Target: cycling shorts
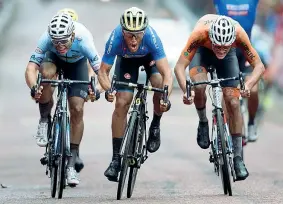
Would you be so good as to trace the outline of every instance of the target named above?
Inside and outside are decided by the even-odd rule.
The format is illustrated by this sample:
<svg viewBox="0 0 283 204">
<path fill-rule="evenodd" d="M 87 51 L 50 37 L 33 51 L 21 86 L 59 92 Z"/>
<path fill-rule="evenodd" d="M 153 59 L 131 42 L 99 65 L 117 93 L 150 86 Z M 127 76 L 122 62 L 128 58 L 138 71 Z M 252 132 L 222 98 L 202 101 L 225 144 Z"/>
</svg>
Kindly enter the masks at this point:
<svg viewBox="0 0 283 204">
<path fill-rule="evenodd" d="M 215 55 L 213 51 L 207 48 L 203 47 L 199 47 L 196 52 L 190 64 L 189 68 L 190 72 L 190 76 L 192 76 L 203 72 L 207 73 L 207 71 L 208 67 L 212 66 L 216 69 L 217 77 L 219 78 L 223 78 L 234 77 L 239 75 L 239 67 L 238 60 L 236 54 L 236 48 L 231 48 L 231 49 L 225 57 L 224 59 L 218 59 Z M 237 87 L 239 83 L 239 81 L 233 80 L 229 81 L 223 82 L 221 84 L 222 87 Z M 204 68 L 205 70 L 202 69 Z"/>
<path fill-rule="evenodd" d="M 153 61 L 151 56 L 150 54 L 146 55 L 147 56 L 136 58 L 126 58 L 119 56 L 118 55 L 116 60 L 115 67 L 115 74 L 117 78 L 115 78 L 119 81 L 121 81 L 129 83 L 137 83 L 139 75 L 139 68 L 140 66 L 144 66 L 146 74 L 149 79 L 152 74 L 154 74 L 159 73 L 157 69 L 155 64 L 151 65 Z M 116 85 L 116 88 L 118 92 L 126 91 L 133 92 L 134 92 L 134 88 L 127 87 Z"/>
<path fill-rule="evenodd" d="M 54 53 L 52 52 L 47 52 L 45 55 L 43 62 L 50 62 L 54 64 L 55 64 L 57 70 L 56 71 L 58 74 L 60 69 L 62 69 L 63 73 L 65 79 L 89 81 L 87 58 L 83 58 L 78 61 L 73 63 L 69 63 L 62 60 Z M 80 84 L 73 84 L 68 87 L 68 97 L 80 97 L 84 99 L 86 99 L 88 95 L 88 85 Z"/>
</svg>

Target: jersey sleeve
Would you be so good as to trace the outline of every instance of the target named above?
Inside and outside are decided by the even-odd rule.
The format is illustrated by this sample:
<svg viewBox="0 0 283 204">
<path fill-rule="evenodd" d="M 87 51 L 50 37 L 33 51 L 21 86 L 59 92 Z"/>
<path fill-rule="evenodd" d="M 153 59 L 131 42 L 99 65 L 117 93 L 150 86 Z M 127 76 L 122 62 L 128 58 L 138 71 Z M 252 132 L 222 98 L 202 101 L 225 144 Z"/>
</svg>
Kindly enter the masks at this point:
<svg viewBox="0 0 283 204">
<path fill-rule="evenodd" d="M 109 38 L 106 43 L 105 48 L 104 54 L 103 55 L 102 62 L 107 64 L 109 65 L 113 65 L 114 63 L 115 58 L 118 53 L 117 50 L 117 45 L 119 42 L 118 32 L 116 28 L 115 30 L 113 30 Z"/>
<path fill-rule="evenodd" d="M 47 32 L 46 30 L 41 36 L 37 44 L 37 47 L 33 52 L 30 58 L 29 62 L 33 62 L 37 64 L 39 67 L 42 62 L 45 54 L 48 50 L 51 44 L 50 38 L 49 37 Z"/>
<path fill-rule="evenodd" d="M 150 33 L 146 33 L 146 36 L 143 36 L 147 38 L 147 43 L 150 49 L 150 53 L 152 54 L 153 60 L 158 60 L 166 57 L 165 51 L 164 50 L 163 45 L 160 38 L 157 34 L 153 28 L 149 27 L 148 26 L 149 32 Z"/>
<path fill-rule="evenodd" d="M 89 31 L 82 40 L 80 44 L 81 51 L 83 56 L 84 56 L 88 59 L 91 66 L 93 70 L 93 71 L 97 73 L 100 67 L 101 59 L 94 44 L 94 41 L 92 36 Z"/>
</svg>

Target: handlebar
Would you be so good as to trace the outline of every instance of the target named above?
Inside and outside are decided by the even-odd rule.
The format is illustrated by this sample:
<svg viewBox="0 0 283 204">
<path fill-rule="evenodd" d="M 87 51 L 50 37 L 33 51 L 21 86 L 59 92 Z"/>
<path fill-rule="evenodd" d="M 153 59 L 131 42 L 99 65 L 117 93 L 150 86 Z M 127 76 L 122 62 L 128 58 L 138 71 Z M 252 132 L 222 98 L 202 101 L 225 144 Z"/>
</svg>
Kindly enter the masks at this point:
<svg viewBox="0 0 283 204">
<path fill-rule="evenodd" d="M 82 84 L 91 85 L 91 88 L 94 93 L 95 93 L 96 88 L 95 87 L 95 78 L 96 77 L 92 76 L 90 81 L 73 80 L 66 79 L 60 80 L 46 79 L 42 79 L 42 77 L 41 73 L 38 73 L 37 83 L 36 85 L 37 89 L 39 88 L 41 83 L 48 83 L 54 85 L 52 86 L 65 85 L 78 84 Z M 38 103 L 38 101 L 35 102 Z"/>
<path fill-rule="evenodd" d="M 91 81 L 74 80 L 65 79 L 61 80 L 46 79 L 42 79 L 42 77 L 41 73 L 38 74 L 37 83 L 37 87 L 39 87 L 41 83 L 47 83 L 51 84 L 55 86 L 57 86 L 61 84 L 65 85 L 78 84 L 82 84 L 91 85 L 92 91 L 95 92 L 95 77 L 93 76 L 91 77 Z"/>
<path fill-rule="evenodd" d="M 150 91 L 161 93 L 163 93 L 163 99 L 166 104 L 168 101 L 168 85 L 165 85 L 163 89 L 145 85 L 146 84 L 142 84 L 136 83 L 138 84 L 132 83 L 130 83 L 119 81 L 116 80 L 116 76 L 115 74 L 112 78 L 110 92 L 113 92 L 116 85 L 120 85 L 128 87 L 135 88 L 138 90 L 142 90 L 141 89 L 145 90 Z"/>
<path fill-rule="evenodd" d="M 244 80 L 242 72 L 241 73 L 240 71 L 239 76 L 235 77 L 224 78 L 220 79 L 213 79 L 209 81 L 192 82 L 191 79 L 187 78 L 186 83 L 187 98 L 189 98 L 191 95 L 191 88 L 192 86 L 203 85 L 209 85 L 216 86 L 220 84 L 222 82 L 234 80 L 239 80 L 240 82 L 240 88 L 241 90 L 245 90 L 245 87 Z"/>
</svg>

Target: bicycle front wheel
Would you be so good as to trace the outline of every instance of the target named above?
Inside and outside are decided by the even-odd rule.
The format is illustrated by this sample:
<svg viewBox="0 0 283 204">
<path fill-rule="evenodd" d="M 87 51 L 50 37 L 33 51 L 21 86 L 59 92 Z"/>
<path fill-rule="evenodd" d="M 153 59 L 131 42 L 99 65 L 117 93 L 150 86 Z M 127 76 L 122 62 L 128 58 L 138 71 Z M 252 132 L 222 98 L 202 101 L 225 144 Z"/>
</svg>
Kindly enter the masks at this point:
<svg viewBox="0 0 283 204">
<path fill-rule="evenodd" d="M 229 192 L 229 196 L 232 196 L 232 192 L 229 167 L 228 158 L 227 151 L 228 153 L 227 147 L 226 140 L 224 132 L 224 120 L 223 115 L 219 109 L 217 111 L 217 121 L 218 131 L 219 137 L 218 137 L 221 141 L 222 159 L 224 161 L 219 163 L 220 167 L 219 169 L 220 169 L 221 174 L 222 184 L 225 196 L 227 194 L 227 190 Z"/>
<path fill-rule="evenodd" d="M 129 164 L 128 155 L 129 157 L 130 149 L 132 142 L 133 135 L 135 131 L 136 122 L 138 118 L 137 113 L 138 112 L 132 112 L 132 114 L 130 118 L 128 123 L 128 127 L 126 127 L 126 132 L 124 135 L 124 139 L 125 137 L 126 141 L 123 154 L 121 167 L 121 171 L 119 177 L 117 195 L 117 200 L 120 200 L 122 195 L 126 177 L 127 175 Z"/>
<path fill-rule="evenodd" d="M 143 140 L 145 132 L 145 123 L 143 118 L 141 117 L 139 121 L 139 124 L 137 128 L 136 133 L 134 136 L 132 148 L 132 154 L 134 157 L 139 159 L 139 161 L 142 159 L 143 155 L 142 149 L 143 147 Z M 138 167 L 136 166 L 131 166 L 130 169 L 128 183 L 127 194 L 127 198 L 131 198 L 134 188 L 138 171 Z"/>
<path fill-rule="evenodd" d="M 59 137 L 58 136 L 59 130 L 58 122 L 55 118 L 55 120 L 52 124 L 52 128 L 49 132 L 48 153 L 48 161 L 50 173 L 51 183 L 51 197 L 54 198 L 56 194 L 57 183 L 57 179 L 58 165 L 56 162 L 55 157 L 55 138 Z"/>
<path fill-rule="evenodd" d="M 59 159 L 58 172 L 58 189 L 57 187 L 58 193 L 58 199 L 61 199 L 63 194 L 63 190 L 65 185 L 66 177 L 66 164 L 67 160 L 66 155 L 66 150 L 67 124 L 67 113 L 62 113 L 60 129 L 60 157 L 57 159 Z"/>
</svg>

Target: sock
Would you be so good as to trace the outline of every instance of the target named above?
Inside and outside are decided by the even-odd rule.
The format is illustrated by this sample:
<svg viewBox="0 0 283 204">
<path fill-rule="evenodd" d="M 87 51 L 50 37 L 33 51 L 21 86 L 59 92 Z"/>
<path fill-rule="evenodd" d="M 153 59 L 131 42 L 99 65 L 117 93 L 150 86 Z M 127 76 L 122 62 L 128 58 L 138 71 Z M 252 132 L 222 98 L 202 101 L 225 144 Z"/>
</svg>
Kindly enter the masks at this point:
<svg viewBox="0 0 283 204">
<path fill-rule="evenodd" d="M 72 157 L 69 157 L 68 160 L 68 167 L 74 167 L 76 159 L 76 157 L 78 153 L 78 149 L 79 145 L 77 144 L 72 144 L 71 142 L 70 146 L 70 150 L 71 150 Z"/>
<path fill-rule="evenodd" d="M 238 156 L 242 157 L 242 135 L 240 134 L 233 134 L 232 137 L 233 146 L 234 150 L 234 158 Z"/>
<path fill-rule="evenodd" d="M 202 122 L 207 122 L 208 120 L 206 116 L 206 107 L 202 108 L 200 108 L 198 109 L 197 107 L 197 112 L 199 117 L 199 121 Z"/>
<path fill-rule="evenodd" d="M 123 139 L 123 137 L 119 138 L 113 138 L 112 140 L 113 152 L 112 161 L 114 160 L 118 160 L 120 159 L 120 155 L 119 154 L 121 146 Z"/>
<path fill-rule="evenodd" d="M 160 126 L 160 122 L 162 115 L 158 115 L 155 113 L 154 112 L 153 118 L 151 123 L 151 127 L 159 127 Z"/>
<path fill-rule="evenodd" d="M 52 108 L 52 104 L 53 105 L 51 101 L 50 102 L 44 103 L 45 104 L 39 103 L 39 107 L 41 119 L 47 119 L 50 115 L 50 113 Z"/>
</svg>

